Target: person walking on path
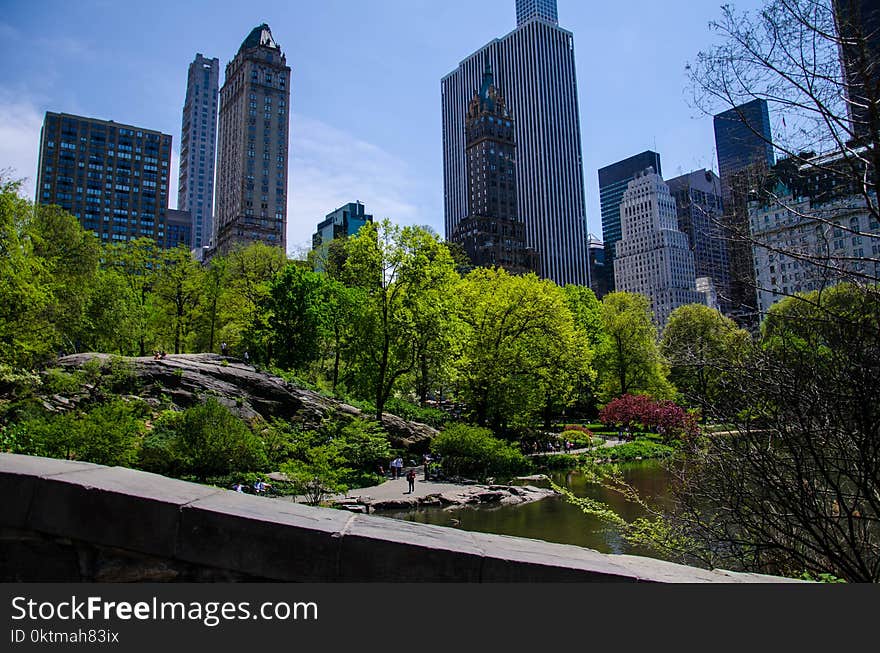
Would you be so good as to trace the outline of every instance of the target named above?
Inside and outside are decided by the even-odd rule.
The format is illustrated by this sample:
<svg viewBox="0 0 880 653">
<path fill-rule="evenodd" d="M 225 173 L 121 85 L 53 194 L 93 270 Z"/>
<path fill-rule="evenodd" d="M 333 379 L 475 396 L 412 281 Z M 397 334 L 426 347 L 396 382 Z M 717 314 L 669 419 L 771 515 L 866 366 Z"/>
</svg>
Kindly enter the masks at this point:
<svg viewBox="0 0 880 653">
<path fill-rule="evenodd" d="M 423 458 L 424 480 L 427 481 L 429 480 L 429 465 L 431 461 L 431 457 L 428 453 L 424 453 Z"/>
<path fill-rule="evenodd" d="M 411 468 L 406 475 L 407 480 L 409 489 L 408 493 L 412 494 L 414 492 L 416 475 L 415 469 Z"/>
<path fill-rule="evenodd" d="M 399 456 L 393 460 L 391 464 L 392 470 L 392 479 L 400 479 L 402 472 L 403 462 L 402 458 Z"/>
</svg>

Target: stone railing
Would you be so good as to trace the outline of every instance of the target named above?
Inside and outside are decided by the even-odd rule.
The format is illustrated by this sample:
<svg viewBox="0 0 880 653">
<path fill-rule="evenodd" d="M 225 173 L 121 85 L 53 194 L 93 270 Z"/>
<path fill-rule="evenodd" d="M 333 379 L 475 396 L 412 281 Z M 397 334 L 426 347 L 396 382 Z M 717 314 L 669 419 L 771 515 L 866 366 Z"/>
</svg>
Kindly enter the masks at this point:
<svg viewBox="0 0 880 653">
<path fill-rule="evenodd" d="M 784 582 L 783 578 L 694 568 L 643 557 L 603 554 L 584 548 L 513 537 L 476 533 L 330 509 L 314 508 L 276 499 L 261 498 L 123 468 L 0 453 L 0 581 L 233 581 L 364 582 L 448 581 L 457 582 L 554 581 L 697 582 Z"/>
</svg>

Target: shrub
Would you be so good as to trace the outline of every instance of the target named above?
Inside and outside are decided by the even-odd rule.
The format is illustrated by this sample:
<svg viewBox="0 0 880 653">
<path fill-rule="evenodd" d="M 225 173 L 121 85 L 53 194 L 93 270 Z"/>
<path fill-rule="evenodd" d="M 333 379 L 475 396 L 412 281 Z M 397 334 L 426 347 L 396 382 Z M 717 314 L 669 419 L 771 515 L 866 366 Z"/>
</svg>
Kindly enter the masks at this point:
<svg viewBox="0 0 880 653">
<path fill-rule="evenodd" d="M 495 438 L 490 430 L 461 424 L 456 424 L 447 428 L 436 437 L 432 444 L 432 452 L 440 454 L 442 467 L 445 473 L 452 476 L 473 477 L 483 480 L 489 477 L 510 477 L 529 469 L 529 462 L 515 446 L 508 442 Z"/>
<path fill-rule="evenodd" d="M 51 368 L 43 371 L 43 386 L 52 394 L 68 395 L 75 394 L 80 388 L 81 383 L 78 375 L 71 373 L 59 368 Z"/>
<path fill-rule="evenodd" d="M 175 476 L 194 476 L 203 482 L 210 476 L 222 476 L 238 471 L 252 471 L 264 469 L 268 464 L 263 441 L 250 430 L 246 424 L 213 398 L 209 398 L 205 403 L 178 413 L 170 411 L 163 414 L 155 423 L 152 435 L 145 444 L 141 462 L 145 469 Z"/>
<path fill-rule="evenodd" d="M 439 409 L 423 407 L 399 398 L 393 397 L 386 402 L 385 411 L 398 416 L 405 420 L 423 423 L 438 429 L 443 427 L 446 423 L 450 421 L 450 416 L 445 412 Z"/>
<path fill-rule="evenodd" d="M 587 428 L 582 430 L 565 430 L 560 436 L 563 440 L 567 440 L 573 443 L 576 448 L 581 448 L 593 446 L 599 438 L 595 438 L 592 433 Z"/>
<path fill-rule="evenodd" d="M 675 453 L 675 448 L 647 439 L 639 439 L 622 445 L 596 450 L 584 454 L 584 459 L 609 459 L 614 462 L 631 462 L 640 460 L 667 458 Z"/>
</svg>

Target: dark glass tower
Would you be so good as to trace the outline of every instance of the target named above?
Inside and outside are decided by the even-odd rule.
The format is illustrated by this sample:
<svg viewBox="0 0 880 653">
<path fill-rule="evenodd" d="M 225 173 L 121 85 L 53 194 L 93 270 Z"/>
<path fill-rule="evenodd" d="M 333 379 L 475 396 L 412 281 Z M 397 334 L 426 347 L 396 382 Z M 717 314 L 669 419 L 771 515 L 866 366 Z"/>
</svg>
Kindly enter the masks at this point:
<svg viewBox="0 0 880 653">
<path fill-rule="evenodd" d="M 289 103 L 291 70 L 280 47 L 274 40 L 268 25 L 262 24 L 252 30 L 231 62 L 227 65 L 225 80 L 220 93 L 218 144 L 217 204 L 214 231 L 214 245 L 219 252 L 226 252 L 236 243 L 261 242 L 286 249 Z"/>
<path fill-rule="evenodd" d="M 621 238 L 620 204 L 629 182 L 649 167 L 662 177 L 662 172 L 659 153 L 646 151 L 605 167 L 598 170 L 601 214 L 602 220 L 602 235 L 604 243 L 604 263 L 607 270 L 613 270 L 613 263 L 615 256 L 614 246 Z M 609 289 L 614 290 L 613 275 L 609 275 Z"/>
<path fill-rule="evenodd" d="M 875 144 L 880 140 L 880 68 L 880 4 L 875 0 L 833 0 L 833 7 L 838 33 L 844 40 L 840 53 L 846 88 L 847 110 L 854 136 L 858 139 L 872 139 Z"/>
<path fill-rule="evenodd" d="M 458 224 L 450 240 L 461 244 L 475 267 L 502 267 L 514 274 L 538 270 L 536 252 L 525 245 L 525 224 L 518 219 L 517 206 L 515 124 L 501 92 L 495 85 L 491 66 L 487 60 L 480 90 L 475 93 L 468 107 L 465 123 L 468 196 L 468 216 Z"/>
<path fill-rule="evenodd" d="M 765 100 L 757 99 L 714 116 L 714 128 L 724 210 L 723 231 L 727 246 L 729 265 L 729 296 L 720 298 L 723 306 L 728 307 L 728 315 L 745 327 L 755 327 L 757 318 L 757 296 L 755 290 L 754 259 L 750 237 L 748 208 L 749 190 L 756 178 L 765 174 L 774 165 L 774 156 L 768 106 Z"/>
</svg>

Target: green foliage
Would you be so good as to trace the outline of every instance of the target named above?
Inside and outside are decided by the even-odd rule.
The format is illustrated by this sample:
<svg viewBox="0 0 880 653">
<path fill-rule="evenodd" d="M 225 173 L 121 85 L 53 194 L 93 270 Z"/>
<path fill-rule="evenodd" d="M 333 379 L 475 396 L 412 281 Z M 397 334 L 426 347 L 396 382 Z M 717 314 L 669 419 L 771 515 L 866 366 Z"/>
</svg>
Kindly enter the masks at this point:
<svg viewBox="0 0 880 653">
<path fill-rule="evenodd" d="M 324 276 L 308 271 L 290 262 L 275 278 L 271 284 L 269 296 L 266 303 L 271 342 L 275 358 L 279 366 L 290 369 L 300 369 L 318 357 L 322 324 L 326 323 L 325 305 L 322 301 L 324 293 Z"/>
<path fill-rule="evenodd" d="M 214 398 L 208 398 L 206 402 L 181 412 L 165 412 L 154 423 L 153 432 L 144 444 L 140 463 L 145 469 L 172 476 L 194 476 L 202 481 L 211 476 L 219 476 L 238 471 L 256 471 L 264 469 L 267 465 L 265 446 L 262 440 L 251 432 L 247 425 Z"/>
<path fill-rule="evenodd" d="M 351 470 L 341 467 L 344 464 L 337 450 L 332 447 L 322 446 L 312 448 L 307 451 L 302 459 L 294 460 L 282 466 L 282 471 L 292 483 L 298 494 L 304 495 L 309 505 L 317 506 L 329 495 L 346 491 L 347 487 L 342 481 L 342 477 Z"/>
<path fill-rule="evenodd" d="M 673 311 L 664 329 L 661 342 L 661 351 L 670 364 L 670 379 L 690 404 L 704 407 L 723 398 L 725 393 L 723 370 L 746 353 L 750 340 L 749 334 L 736 326 L 734 322 L 717 311 L 704 305 L 690 304 L 678 308 Z"/>
<path fill-rule="evenodd" d="M 72 412 L 63 414 L 31 413 L 18 422 L 4 427 L 4 447 L 11 452 L 57 458 L 86 461 L 104 465 L 134 467 L 145 431 L 144 422 L 148 409 L 144 402 L 116 399 L 96 406 L 85 412 Z"/>
<path fill-rule="evenodd" d="M 441 465 L 445 473 L 451 476 L 474 478 L 484 480 L 490 477 L 508 478 L 527 471 L 529 467 L 529 463 L 516 446 L 506 441 L 495 438 L 490 430 L 461 424 L 456 424 L 446 428 L 432 442 L 432 451 L 441 455 Z"/>
<path fill-rule="evenodd" d="M 584 454 L 585 459 L 606 459 L 616 462 L 633 462 L 638 460 L 659 459 L 667 458 L 673 455 L 677 449 L 650 439 L 641 438 L 634 441 L 613 447 L 604 447 Z"/>
<path fill-rule="evenodd" d="M 392 397 L 387 402 L 385 408 L 386 412 L 396 415 L 407 421 L 413 421 L 423 423 L 438 429 L 442 428 L 445 424 L 451 420 L 450 416 L 445 412 L 438 409 L 427 407 L 422 407 L 415 404 L 396 397 Z"/>
<path fill-rule="evenodd" d="M 667 379 L 668 370 L 659 352 L 656 329 L 652 322 L 648 299 L 639 293 L 615 292 L 605 296 L 602 301 L 602 322 L 605 335 L 601 342 L 598 352 L 600 394 L 605 401 L 627 394 L 646 394 L 659 399 L 673 397 L 674 389 Z"/>
</svg>

